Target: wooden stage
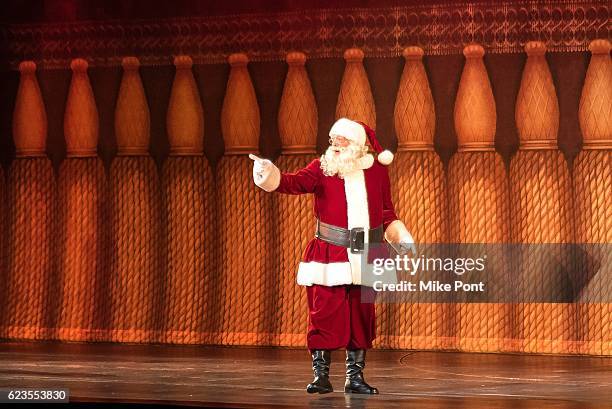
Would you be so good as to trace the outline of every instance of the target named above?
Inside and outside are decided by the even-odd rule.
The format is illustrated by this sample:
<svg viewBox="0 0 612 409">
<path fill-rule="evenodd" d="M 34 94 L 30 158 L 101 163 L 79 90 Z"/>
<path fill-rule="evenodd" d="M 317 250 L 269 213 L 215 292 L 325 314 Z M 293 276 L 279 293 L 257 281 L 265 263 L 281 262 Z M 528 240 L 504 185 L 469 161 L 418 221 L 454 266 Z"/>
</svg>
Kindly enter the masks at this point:
<svg viewBox="0 0 612 409">
<path fill-rule="evenodd" d="M 612 357 L 594 357 L 394 351 L 370 351 L 365 379 L 381 390 L 381 396 L 344 395 L 343 391 L 344 351 L 334 351 L 331 373 L 335 392 L 327 395 L 307 395 L 304 388 L 311 379 L 310 361 L 307 351 L 291 349 L 99 344 L 59 343 L 0 343 L 0 387 L 39 388 L 61 387 L 70 389 L 71 402 L 86 402 L 92 407 L 118 407 L 117 402 L 175 405 L 250 408 L 302 407 L 313 408 L 349 407 L 354 408 L 546 408 L 612 408 Z"/>
</svg>

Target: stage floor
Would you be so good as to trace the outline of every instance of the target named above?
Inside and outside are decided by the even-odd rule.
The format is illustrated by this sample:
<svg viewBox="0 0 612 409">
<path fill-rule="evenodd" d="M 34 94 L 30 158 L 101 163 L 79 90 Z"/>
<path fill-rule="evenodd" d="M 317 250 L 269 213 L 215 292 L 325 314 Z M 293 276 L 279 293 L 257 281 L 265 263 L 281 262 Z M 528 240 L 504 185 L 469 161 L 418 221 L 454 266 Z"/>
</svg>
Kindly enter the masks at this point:
<svg viewBox="0 0 612 409">
<path fill-rule="evenodd" d="M 369 351 L 365 374 L 367 381 L 381 390 L 381 396 L 345 395 L 343 391 L 344 351 L 335 351 L 332 357 L 332 382 L 336 391 L 326 395 L 307 395 L 304 388 L 311 379 L 310 358 L 306 350 L 262 348 L 198 347 L 190 346 L 94 344 L 68 343 L 0 343 L 0 387 L 39 388 L 61 387 L 70 389 L 71 402 L 100 402 L 162 403 L 177 405 L 256 408 L 295 407 L 321 408 L 336 407 L 367 408 L 545 408 L 612 408 L 612 357 L 551 356 L 438 352 Z"/>
</svg>

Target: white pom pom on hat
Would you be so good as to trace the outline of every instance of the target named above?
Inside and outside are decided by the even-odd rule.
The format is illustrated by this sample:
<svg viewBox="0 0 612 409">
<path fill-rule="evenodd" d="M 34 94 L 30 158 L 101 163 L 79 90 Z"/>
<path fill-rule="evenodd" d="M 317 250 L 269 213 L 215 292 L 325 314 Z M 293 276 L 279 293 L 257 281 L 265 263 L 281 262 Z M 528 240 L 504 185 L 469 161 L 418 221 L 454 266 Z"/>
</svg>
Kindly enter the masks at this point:
<svg viewBox="0 0 612 409">
<path fill-rule="evenodd" d="M 384 150 L 377 155 L 377 159 L 380 163 L 384 165 L 388 165 L 391 164 L 394 158 L 394 154 L 390 151 L 388 150 Z"/>
</svg>

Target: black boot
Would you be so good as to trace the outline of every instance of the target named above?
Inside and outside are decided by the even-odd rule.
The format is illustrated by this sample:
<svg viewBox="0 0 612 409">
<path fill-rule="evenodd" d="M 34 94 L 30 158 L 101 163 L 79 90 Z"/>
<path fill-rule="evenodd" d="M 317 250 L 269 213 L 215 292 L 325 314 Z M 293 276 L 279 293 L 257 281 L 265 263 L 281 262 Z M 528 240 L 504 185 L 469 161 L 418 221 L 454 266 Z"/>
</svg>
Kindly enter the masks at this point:
<svg viewBox="0 0 612 409">
<path fill-rule="evenodd" d="M 329 370 L 331 362 L 331 350 L 314 350 L 312 354 L 314 377 L 313 383 L 308 384 L 306 391 L 309 393 L 318 393 L 322 394 L 326 393 L 333 392 L 333 388 L 329 380 Z"/>
<path fill-rule="evenodd" d="M 377 388 L 372 387 L 365 382 L 362 372 L 365 366 L 365 350 L 346 350 L 346 370 L 345 393 L 372 394 L 377 394 L 379 393 Z"/>
</svg>

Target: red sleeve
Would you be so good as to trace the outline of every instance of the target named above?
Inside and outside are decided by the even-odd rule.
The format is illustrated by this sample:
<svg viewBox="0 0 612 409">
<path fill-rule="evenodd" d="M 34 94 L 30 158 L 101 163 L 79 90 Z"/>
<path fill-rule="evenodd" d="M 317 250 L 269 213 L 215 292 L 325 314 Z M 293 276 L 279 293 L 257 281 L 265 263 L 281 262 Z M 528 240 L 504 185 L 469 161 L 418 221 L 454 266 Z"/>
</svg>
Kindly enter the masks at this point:
<svg viewBox="0 0 612 409">
<path fill-rule="evenodd" d="M 320 159 L 316 159 L 304 168 L 292 173 L 281 173 L 280 183 L 276 191 L 281 193 L 292 194 L 314 193 L 319 185 L 322 174 L 320 167 Z"/>
<path fill-rule="evenodd" d="M 395 212 L 393 203 L 391 198 L 390 183 L 388 172 L 386 166 L 382 166 L 382 188 L 383 210 L 383 227 L 385 231 L 390 223 L 398 219 L 398 218 Z"/>
</svg>

